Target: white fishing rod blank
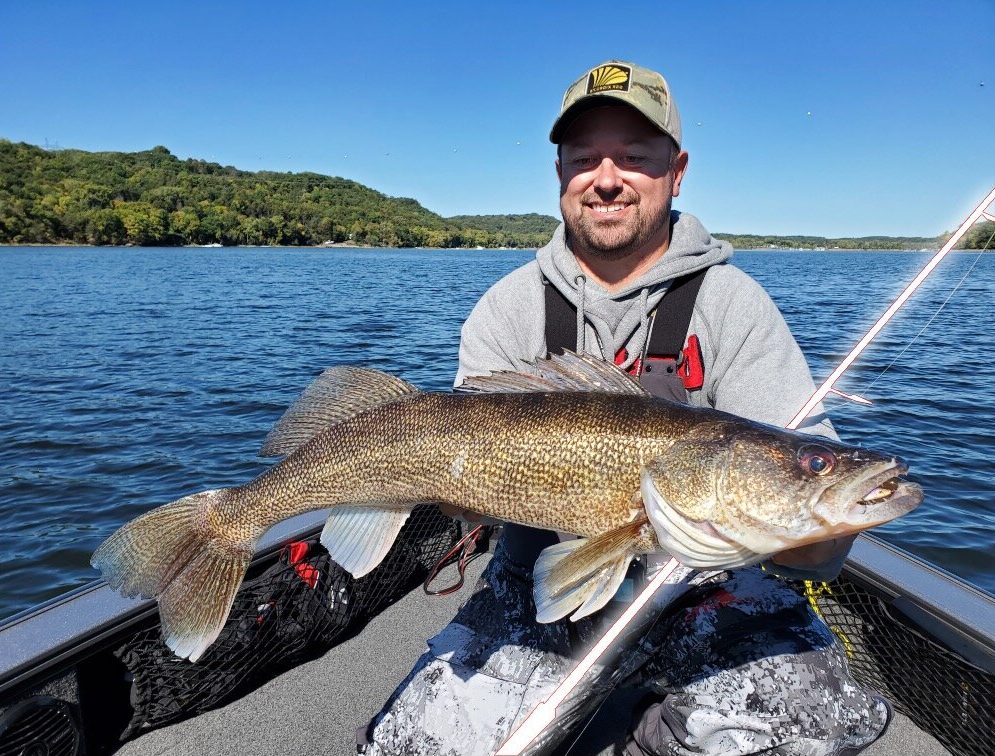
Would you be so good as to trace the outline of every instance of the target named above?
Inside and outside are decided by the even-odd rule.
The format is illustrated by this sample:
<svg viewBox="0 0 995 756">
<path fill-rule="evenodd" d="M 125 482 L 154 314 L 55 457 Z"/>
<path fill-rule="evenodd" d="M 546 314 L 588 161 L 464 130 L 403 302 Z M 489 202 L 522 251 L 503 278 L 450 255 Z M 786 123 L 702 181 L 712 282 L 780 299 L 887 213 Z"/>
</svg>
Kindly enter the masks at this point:
<svg viewBox="0 0 995 756">
<path fill-rule="evenodd" d="M 603 637 L 585 656 L 549 697 L 535 707 L 496 752 L 494 756 L 519 756 L 555 719 L 557 707 L 563 702 L 607 648 L 616 639 L 663 585 L 668 584 L 676 585 L 685 582 L 694 571 L 682 567 L 676 559 L 670 559 L 608 630 Z M 833 386 L 866 347 L 970 228 L 980 219 L 995 221 L 995 215 L 986 211 L 995 201 L 994 187 L 931 260 L 871 328 L 827 379 L 785 427 L 795 430 L 823 399 L 832 392 L 856 402 L 871 404 L 868 400 L 835 390 Z"/>
</svg>

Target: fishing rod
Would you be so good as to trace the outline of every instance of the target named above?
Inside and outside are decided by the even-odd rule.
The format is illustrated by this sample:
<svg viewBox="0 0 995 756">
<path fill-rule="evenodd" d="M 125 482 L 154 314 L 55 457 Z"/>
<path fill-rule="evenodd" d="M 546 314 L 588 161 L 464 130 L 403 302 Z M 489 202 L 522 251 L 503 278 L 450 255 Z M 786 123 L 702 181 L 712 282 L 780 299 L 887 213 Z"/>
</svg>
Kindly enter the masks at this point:
<svg viewBox="0 0 995 756">
<path fill-rule="evenodd" d="M 535 747 L 541 736 L 557 718 L 557 711 L 599 660 L 617 641 L 650 601 L 666 585 L 667 590 L 654 605 L 660 612 L 672 601 L 688 589 L 687 581 L 695 572 L 671 558 L 570 673 L 547 698 L 535 707 L 496 752 L 494 756 L 521 756 L 527 752 L 536 753 Z M 852 401 L 868 403 L 860 397 L 852 396 L 835 389 L 834 385 L 870 343 L 971 227 L 982 218 L 995 222 L 995 213 L 987 212 L 995 201 L 994 187 L 914 279 L 873 325 L 833 372 L 808 400 L 785 427 L 794 431 L 805 420 L 830 392 Z"/>
</svg>

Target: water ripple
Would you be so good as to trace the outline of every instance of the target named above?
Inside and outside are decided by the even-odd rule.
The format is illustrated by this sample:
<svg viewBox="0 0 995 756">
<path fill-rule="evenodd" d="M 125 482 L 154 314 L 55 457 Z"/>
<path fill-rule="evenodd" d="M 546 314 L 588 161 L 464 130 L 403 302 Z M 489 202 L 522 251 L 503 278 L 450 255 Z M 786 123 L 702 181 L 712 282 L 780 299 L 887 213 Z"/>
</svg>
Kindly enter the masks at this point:
<svg viewBox="0 0 995 756">
<path fill-rule="evenodd" d="M 202 489 L 236 484 L 260 473 L 272 462 L 257 457 L 264 436 L 286 407 L 321 369 L 338 364 L 366 364 L 393 372 L 428 390 L 448 390 L 455 372 L 460 325 L 481 294 L 494 281 L 531 258 L 531 252 L 506 251 L 250 249 L 139 249 L 9 248 L 1 251 L 4 273 L 0 285 L 0 479 L 0 618 L 93 578 L 88 555 L 117 525 L 149 508 Z M 954 253 L 936 272 L 842 382 L 840 389 L 865 394 L 876 402 L 871 409 L 833 402 L 831 414 L 844 440 L 888 449 L 905 457 L 928 494 L 918 511 L 879 530 L 880 535 L 990 590 L 995 590 L 995 345 L 990 312 L 995 298 L 995 255 L 987 255 L 911 349 L 888 367 L 938 309 L 975 257 Z M 737 253 L 737 262 L 762 282 L 783 311 L 819 378 L 825 377 L 928 259 L 920 253 Z"/>
</svg>

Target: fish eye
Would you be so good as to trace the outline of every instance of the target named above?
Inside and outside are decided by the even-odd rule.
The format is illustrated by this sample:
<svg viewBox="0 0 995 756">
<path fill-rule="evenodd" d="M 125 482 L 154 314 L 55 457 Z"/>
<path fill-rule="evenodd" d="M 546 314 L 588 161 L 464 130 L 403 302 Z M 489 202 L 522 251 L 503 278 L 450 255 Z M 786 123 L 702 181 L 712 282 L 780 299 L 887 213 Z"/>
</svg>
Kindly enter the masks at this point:
<svg viewBox="0 0 995 756">
<path fill-rule="evenodd" d="M 836 457 L 830 450 L 823 447 L 815 446 L 806 446 L 799 450 L 798 458 L 803 470 L 814 475 L 821 476 L 828 474 L 835 468 L 837 461 Z"/>
</svg>

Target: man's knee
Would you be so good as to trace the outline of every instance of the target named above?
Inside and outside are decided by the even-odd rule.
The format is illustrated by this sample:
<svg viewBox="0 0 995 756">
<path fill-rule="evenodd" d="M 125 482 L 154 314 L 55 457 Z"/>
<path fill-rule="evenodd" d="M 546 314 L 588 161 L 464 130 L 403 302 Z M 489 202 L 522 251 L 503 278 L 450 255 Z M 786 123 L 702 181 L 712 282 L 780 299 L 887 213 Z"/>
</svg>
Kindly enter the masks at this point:
<svg viewBox="0 0 995 756">
<path fill-rule="evenodd" d="M 661 698 L 651 696 L 636 712 L 626 748 L 627 756 L 697 756 L 762 753 L 783 756 L 835 756 L 842 753 L 855 754 L 878 739 L 886 729 L 891 717 L 890 706 L 880 697 L 863 694 L 866 700 L 841 702 L 837 699 L 822 705 L 811 706 L 809 701 L 796 702 L 778 713 L 767 706 L 740 708 L 734 701 L 686 691 Z"/>
<path fill-rule="evenodd" d="M 570 663 L 570 641 L 565 622 L 542 625 L 535 622 L 530 583 L 506 564 L 503 552 L 499 548 L 473 594 L 460 609 L 451 623 L 427 642 L 428 649 L 368 727 L 361 732 L 361 743 L 369 754 L 449 756 L 492 753 L 508 735 L 515 720 L 532 709 L 566 673 Z"/>
<path fill-rule="evenodd" d="M 631 752 L 651 754 L 753 753 L 765 750 L 783 754 L 832 754 L 844 748 L 859 749 L 879 737 L 888 721 L 888 705 L 855 682 L 850 674 L 843 649 L 829 629 L 798 594 L 780 581 L 755 571 L 743 571 L 721 585 L 699 594 L 668 621 L 660 633 L 659 649 L 644 676 L 655 695 L 647 700 L 633 722 Z"/>
</svg>

